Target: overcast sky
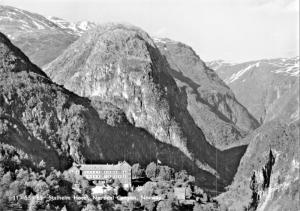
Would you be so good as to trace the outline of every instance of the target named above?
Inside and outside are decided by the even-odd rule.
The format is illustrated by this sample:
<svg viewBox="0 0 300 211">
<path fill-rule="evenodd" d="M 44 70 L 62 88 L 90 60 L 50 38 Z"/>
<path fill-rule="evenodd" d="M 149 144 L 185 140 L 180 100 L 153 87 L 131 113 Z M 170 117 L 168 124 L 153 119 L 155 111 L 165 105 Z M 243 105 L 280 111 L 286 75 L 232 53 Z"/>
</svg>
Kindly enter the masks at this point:
<svg viewBox="0 0 300 211">
<path fill-rule="evenodd" d="M 245 61 L 264 58 L 285 57 L 289 57 L 299 55 L 299 0 L 0 0 L 0 3 L 13 6 L 41 14 L 47 16 L 57 16 L 72 21 L 87 20 L 99 23 L 108 22 L 126 22 L 139 26 L 147 31 L 151 35 L 162 37 L 166 37 L 186 43 L 192 46 L 203 60 L 207 61 L 211 60 L 220 59 L 231 61 Z"/>
</svg>

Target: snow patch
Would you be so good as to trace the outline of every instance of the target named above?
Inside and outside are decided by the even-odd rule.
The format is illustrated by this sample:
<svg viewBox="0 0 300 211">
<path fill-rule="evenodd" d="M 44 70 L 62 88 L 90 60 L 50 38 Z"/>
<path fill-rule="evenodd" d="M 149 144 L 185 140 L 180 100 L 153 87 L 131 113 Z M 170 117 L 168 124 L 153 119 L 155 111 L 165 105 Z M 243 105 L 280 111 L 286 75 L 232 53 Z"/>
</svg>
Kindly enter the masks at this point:
<svg viewBox="0 0 300 211">
<path fill-rule="evenodd" d="M 72 34 L 73 33 L 77 35 L 80 35 L 86 31 L 96 26 L 96 24 L 88 21 L 81 21 L 77 23 L 69 22 L 63 19 L 61 19 L 56 17 L 48 16 L 47 19 L 61 28 L 66 30 L 70 30 Z"/>
<path fill-rule="evenodd" d="M 154 37 L 153 38 L 154 42 L 161 43 L 165 44 L 166 42 L 166 41 L 160 38 Z"/>
<path fill-rule="evenodd" d="M 45 27 L 33 20 L 32 22 L 33 22 L 36 27 L 40 30 L 45 29 Z"/>
<path fill-rule="evenodd" d="M 235 73 L 227 80 L 225 80 L 226 84 L 227 82 L 228 84 L 233 82 L 237 80 L 249 70 L 253 68 L 253 67 L 257 67 L 259 66 L 259 62 L 251 65 L 250 65 L 247 67 L 241 70 L 236 73 Z"/>
<path fill-rule="evenodd" d="M 91 22 L 87 21 L 80 21 L 82 22 L 78 22 L 76 25 L 76 27 L 80 29 L 82 31 L 86 31 L 90 29 L 95 26 L 95 24 Z"/>
<path fill-rule="evenodd" d="M 15 21 L 16 20 L 10 17 L 4 16 L 5 17 L 1 16 L 0 15 L 0 20 L 2 20 L 6 19 L 11 21 Z"/>
<path fill-rule="evenodd" d="M 276 70 L 273 71 L 273 72 L 278 74 L 283 73 L 293 76 L 297 76 L 295 77 L 299 76 L 299 63 L 297 63 L 290 66 L 281 68 L 280 68 Z"/>
</svg>

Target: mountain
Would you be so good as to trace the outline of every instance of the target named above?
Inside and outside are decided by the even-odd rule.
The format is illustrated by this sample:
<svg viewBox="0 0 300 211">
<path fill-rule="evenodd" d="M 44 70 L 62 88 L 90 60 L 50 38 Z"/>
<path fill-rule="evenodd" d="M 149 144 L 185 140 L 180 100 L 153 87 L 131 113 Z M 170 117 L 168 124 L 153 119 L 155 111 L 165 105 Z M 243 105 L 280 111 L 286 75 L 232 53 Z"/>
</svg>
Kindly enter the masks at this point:
<svg viewBox="0 0 300 211">
<path fill-rule="evenodd" d="M 233 181 L 226 192 L 218 196 L 217 199 L 221 205 L 229 210 L 235 211 L 243 210 L 250 205 L 258 211 L 293 210 L 300 210 L 299 199 L 300 192 L 299 189 L 299 165 L 300 161 L 299 150 L 299 131 L 300 125 L 299 121 L 294 122 L 289 124 L 276 121 L 271 121 L 266 123 L 249 136 L 245 142 L 250 143 L 245 154 L 241 160 L 240 165 Z"/>
<path fill-rule="evenodd" d="M 234 174 L 234 166 L 238 164 L 237 158 L 243 153 L 243 147 L 225 151 L 219 151 L 208 143 L 202 131 L 195 123 L 187 109 L 186 94 L 179 89 L 172 77 L 168 72 L 169 65 L 149 35 L 140 29 L 130 25 L 108 24 L 106 25 L 98 26 L 84 34 L 58 57 L 45 68 L 46 73 L 57 83 L 76 93 L 81 96 L 90 98 L 97 110 L 97 101 L 111 103 L 125 113 L 127 119 L 134 126 L 145 130 L 159 141 L 177 148 L 196 164 L 197 168 L 202 169 L 226 181 Z M 216 163 L 222 163 L 222 165 L 216 167 Z"/>
<path fill-rule="evenodd" d="M 230 147 L 259 126 L 257 121 L 235 98 L 234 94 L 230 89 L 217 75 L 214 71 L 208 68 L 191 47 L 179 42 L 168 39 L 155 38 L 154 40 L 160 51 L 170 65 L 169 73 L 175 80 L 178 87 L 185 93 L 186 102 L 186 107 L 195 122 L 203 131 L 207 140 L 218 148 L 221 149 L 225 149 Z"/>
<path fill-rule="evenodd" d="M 249 111 L 257 119 L 262 123 L 270 121 L 274 119 L 279 119 L 285 122 L 291 122 L 299 119 L 299 57 L 293 57 L 295 58 L 283 59 L 267 59 L 235 64 L 227 63 L 223 61 L 216 61 L 208 63 L 208 66 L 216 71 L 219 75 L 233 91 L 239 102 L 241 102 Z"/>
<path fill-rule="evenodd" d="M 196 123 L 204 132 L 207 140 L 212 144 L 220 149 L 224 149 L 228 148 L 259 125 L 235 99 L 233 94 L 213 72 L 204 67 L 203 63 L 189 46 L 184 49 L 192 52 L 180 55 L 187 59 L 176 66 L 180 65 L 188 77 L 193 79 L 193 75 L 198 80 L 192 82 L 196 83 L 183 86 L 185 87 L 190 86 L 186 92 L 188 103 L 188 110 Z M 85 31 L 95 27 L 95 24 L 88 22 L 72 23 L 56 17 L 46 17 L 15 8 L 6 6 L 0 7 L 0 21 L 1 25 L 0 29 L 11 37 L 14 44 L 20 47 L 29 57 L 32 61 L 40 66 L 43 66 L 55 59 L 59 55 Z M 166 57 L 171 66 L 171 69 L 178 71 L 171 60 L 171 56 Z M 198 60 L 193 67 L 186 62 L 192 58 Z M 170 71 L 171 77 L 176 77 L 174 71 Z M 165 48 L 158 48 L 163 55 Z M 189 74 L 189 68 L 195 73 Z M 176 51 L 171 53 L 176 55 Z M 201 87 L 197 91 L 197 86 Z M 193 94 L 195 89 L 197 94 Z M 159 46 L 159 42 L 155 43 Z M 198 86 L 201 82 L 202 86 Z"/>
<path fill-rule="evenodd" d="M 85 31 L 95 26 L 95 24 L 90 22 L 85 22 L 71 23 L 55 17 L 47 18 L 41 15 L 33 13 L 13 7 L 0 5 L 0 31 L 8 36 L 16 46 L 26 53 L 33 62 L 40 66 L 42 66 L 48 63 L 54 59 L 59 55 Z"/>
<path fill-rule="evenodd" d="M 203 189 L 222 191 L 224 186 L 228 185 L 232 179 L 239 160 L 246 147 L 240 147 L 221 152 L 206 143 L 200 130 L 196 127 L 195 136 L 192 140 L 186 139 L 186 151 L 196 146 L 198 154 L 192 157 L 178 146 L 170 136 L 168 141 L 162 141 L 153 137 L 160 138 L 164 131 L 159 134 L 150 134 L 142 128 L 138 128 L 139 120 L 134 116 L 128 121 L 126 116 L 129 109 L 125 112 L 114 104 L 115 102 L 103 102 L 99 96 L 91 101 L 86 98 L 77 95 L 54 83 L 16 47 L 2 34 L 0 34 L 0 88 L 1 92 L 0 99 L 0 137 L 1 143 L 10 145 L 28 154 L 32 162 L 39 163 L 42 159 L 46 162 L 48 169 L 52 166 L 61 170 L 68 168 L 74 160 L 79 163 L 114 163 L 120 160 L 127 160 L 130 164 L 137 163 L 145 165 L 158 159 L 163 163 L 176 169 L 185 169 L 196 177 L 196 181 Z M 161 96 L 159 106 L 166 106 L 163 93 Z M 156 101 L 155 96 L 145 105 L 153 109 L 151 100 Z M 159 80 L 151 76 L 153 72 L 145 73 L 153 80 Z M 131 57 L 136 65 L 140 58 Z M 175 129 L 169 131 L 173 136 L 179 129 Z M 138 73 L 138 69 L 132 69 L 134 74 Z M 157 119 L 158 124 L 165 123 L 161 120 Z M 218 161 L 224 165 L 216 167 Z M 161 89 L 151 84 L 155 90 Z M 117 102 L 121 102 L 120 98 L 116 98 Z M 146 119 L 148 124 L 156 124 L 150 122 Z M 217 181 L 215 175 L 220 176 Z M 184 111 L 177 110 L 179 114 Z M 131 122 L 135 117 L 135 123 Z M 172 124 L 178 124 L 173 120 Z M 218 160 L 214 159 L 218 154 Z M 135 92 L 139 91 L 137 86 Z M 190 154 L 196 152 L 191 150 Z M 155 118 L 162 118 L 154 115 Z M 118 78 L 122 76 L 116 74 Z M 167 112 L 162 108 L 162 112 Z M 163 113 L 159 115 L 169 115 Z"/>
<path fill-rule="evenodd" d="M 299 186 L 299 126 L 299 57 L 287 59 L 267 59 L 242 63 L 227 63 L 220 60 L 207 63 L 209 67 L 215 70 L 218 74 L 233 91 L 241 103 L 247 107 L 247 108 L 263 125 L 239 142 L 244 143 L 249 143 L 246 151 L 240 162 L 237 172 L 231 185 L 228 187 L 226 192 L 218 196 L 217 199 L 224 209 L 233 210 L 237 211 L 246 209 L 262 211 L 275 210 L 299 210 L 299 191 L 297 187 Z"/>
</svg>

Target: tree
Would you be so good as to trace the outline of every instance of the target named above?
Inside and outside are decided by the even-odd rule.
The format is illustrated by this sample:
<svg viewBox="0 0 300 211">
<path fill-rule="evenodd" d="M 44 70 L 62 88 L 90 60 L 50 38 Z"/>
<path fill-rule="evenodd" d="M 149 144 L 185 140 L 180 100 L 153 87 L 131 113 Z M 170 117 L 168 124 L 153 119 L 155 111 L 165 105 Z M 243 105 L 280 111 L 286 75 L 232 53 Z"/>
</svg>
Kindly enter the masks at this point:
<svg viewBox="0 0 300 211">
<path fill-rule="evenodd" d="M 190 186 L 190 184 L 185 190 L 185 194 L 187 199 L 190 199 L 192 196 L 192 190 Z"/>
<path fill-rule="evenodd" d="M 23 192 L 25 188 L 24 183 L 21 182 L 17 180 L 13 181 L 10 185 L 9 188 L 6 193 L 6 195 L 12 198 L 12 197 L 17 196 Z"/>
<path fill-rule="evenodd" d="M 146 211 L 154 211 L 156 206 L 155 202 L 152 200 L 143 200 L 142 203 L 142 205 Z"/>
<path fill-rule="evenodd" d="M 179 205 L 178 201 L 173 198 L 165 200 L 159 202 L 157 206 L 157 211 L 179 211 Z"/>
<path fill-rule="evenodd" d="M 174 170 L 171 168 L 167 166 L 159 166 L 159 172 L 158 177 L 163 180 L 170 181 L 172 179 L 174 179 Z"/>
<path fill-rule="evenodd" d="M 139 163 L 137 163 L 133 165 L 132 168 L 132 177 L 135 178 L 145 177 L 145 170 L 142 168 L 141 167 Z"/>
<path fill-rule="evenodd" d="M 196 180 L 194 176 L 189 175 L 188 180 L 190 184 L 195 184 L 195 182 Z"/>
<path fill-rule="evenodd" d="M 89 204 L 88 203 L 86 207 L 81 210 L 83 211 L 98 211 L 98 208 L 94 205 L 90 203 Z"/>
<path fill-rule="evenodd" d="M 47 183 L 41 180 L 40 180 L 36 182 L 34 187 L 33 187 L 35 192 L 39 194 L 44 196 L 48 194 L 49 192 L 49 187 Z"/>
<path fill-rule="evenodd" d="M 21 169 L 15 174 L 17 175 L 16 178 L 17 180 L 22 181 L 28 181 L 29 179 L 29 174 L 28 170 Z"/>
<path fill-rule="evenodd" d="M 5 173 L 4 168 L 0 166 L 0 178 L 2 178 Z"/>
<path fill-rule="evenodd" d="M 38 163 L 38 168 L 42 170 L 46 168 L 46 162 L 45 164 L 44 160 L 41 160 L 39 164 Z"/>
<path fill-rule="evenodd" d="M 204 211 L 202 204 L 196 203 L 195 204 L 193 208 L 193 211 Z"/>
<path fill-rule="evenodd" d="M 175 174 L 175 178 L 176 180 L 180 180 L 184 182 L 188 180 L 189 178 L 189 176 L 186 170 L 182 170 L 176 173 Z"/>
<path fill-rule="evenodd" d="M 127 206 L 129 210 L 141 210 L 139 208 L 141 207 L 141 203 L 139 201 L 133 200 L 131 200 L 127 202 Z"/>
<path fill-rule="evenodd" d="M 109 200 L 107 201 L 106 201 L 102 204 L 101 208 L 106 211 L 114 211 L 115 210 L 114 207 L 115 205 L 113 201 Z"/>
<path fill-rule="evenodd" d="M 72 189 L 72 183 L 68 181 L 61 179 L 60 179 L 58 183 L 59 188 L 58 189 L 58 194 L 63 196 L 64 195 L 71 195 L 73 190 Z"/>
<path fill-rule="evenodd" d="M 156 163 L 152 162 L 147 166 L 146 171 L 146 176 L 151 179 L 156 178 L 158 175 L 158 169 Z"/>
<path fill-rule="evenodd" d="M 37 197 L 33 196 L 34 197 L 31 197 L 28 207 L 28 211 L 37 211 L 39 206 L 39 201 Z"/>
<path fill-rule="evenodd" d="M 4 190 L 3 191 L 9 188 L 9 186 L 12 181 L 11 172 L 7 172 L 6 175 L 5 173 L 1 180 L 0 185 L 1 188 L 0 189 Z"/>
<path fill-rule="evenodd" d="M 155 182 L 147 182 L 143 187 L 143 195 L 148 196 L 152 196 L 155 191 L 157 188 L 157 183 Z"/>
<path fill-rule="evenodd" d="M 194 186 L 194 194 L 196 198 L 196 200 L 202 202 L 202 203 L 206 203 L 208 200 L 207 194 L 199 187 L 198 186 Z"/>
<path fill-rule="evenodd" d="M 82 188 L 83 193 L 88 194 L 90 193 L 90 188 L 89 181 L 85 179 L 81 179 L 83 180 L 80 180 L 80 184 Z"/>
<path fill-rule="evenodd" d="M 50 186 L 54 186 L 57 185 L 58 179 L 58 178 L 57 174 L 55 170 L 52 170 L 49 175 L 46 179 L 46 181 Z"/>
</svg>

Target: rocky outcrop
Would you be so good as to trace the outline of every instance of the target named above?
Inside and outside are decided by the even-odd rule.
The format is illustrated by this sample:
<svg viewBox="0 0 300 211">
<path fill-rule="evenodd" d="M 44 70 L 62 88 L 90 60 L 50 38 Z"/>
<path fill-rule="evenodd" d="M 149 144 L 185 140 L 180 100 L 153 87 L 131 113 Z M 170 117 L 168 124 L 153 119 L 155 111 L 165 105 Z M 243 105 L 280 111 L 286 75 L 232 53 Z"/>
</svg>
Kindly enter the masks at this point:
<svg viewBox="0 0 300 211">
<path fill-rule="evenodd" d="M 276 121 L 272 121 L 263 125 L 247 138 L 250 143 L 245 154 L 241 160 L 238 170 L 233 182 L 229 187 L 227 192 L 218 196 L 218 200 L 223 206 L 230 210 L 242 210 L 245 208 L 253 208 L 260 211 L 287 210 L 299 210 L 299 165 L 300 161 L 299 152 L 299 130 L 300 126 L 299 121 L 288 125 Z"/>
<path fill-rule="evenodd" d="M 238 140 L 244 137 L 259 126 L 257 120 L 249 114 L 246 108 L 241 105 L 235 98 L 233 93 L 217 75 L 214 71 L 208 68 L 191 47 L 179 42 L 173 41 L 169 39 L 163 39 L 155 38 L 154 40 L 160 51 L 165 57 L 170 65 L 168 69 L 169 73 L 175 80 L 178 86 L 186 96 L 187 105 L 186 106 L 195 123 L 201 128 L 204 133 L 207 140 L 212 144 L 221 149 L 229 148 L 238 143 Z"/>
</svg>

